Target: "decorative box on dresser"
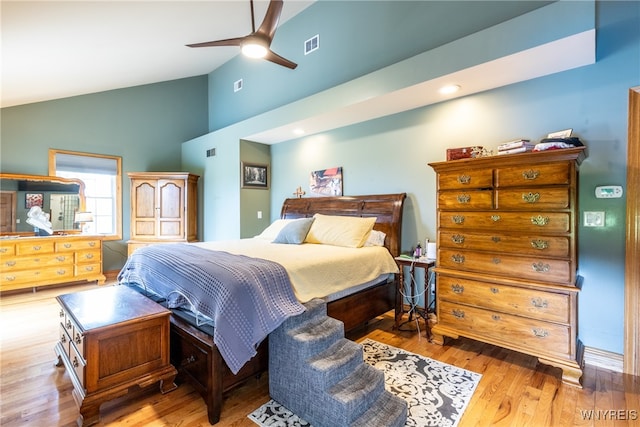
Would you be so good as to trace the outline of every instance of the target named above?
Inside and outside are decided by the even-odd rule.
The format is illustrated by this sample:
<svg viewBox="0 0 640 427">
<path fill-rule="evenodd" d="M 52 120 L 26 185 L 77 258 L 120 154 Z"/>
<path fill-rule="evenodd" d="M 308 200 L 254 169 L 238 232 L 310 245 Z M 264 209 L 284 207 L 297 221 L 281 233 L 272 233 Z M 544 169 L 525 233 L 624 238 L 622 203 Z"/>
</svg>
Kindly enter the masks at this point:
<svg viewBox="0 0 640 427">
<path fill-rule="evenodd" d="M 66 368 L 74 388 L 72 394 L 80 412 L 77 423 L 80 427 L 98 423 L 101 403 L 125 395 L 133 385 L 144 387 L 160 382 L 160 392 L 165 393 L 176 389 L 174 381 L 177 371 L 170 363 L 170 311 L 126 286 L 109 286 L 98 289 L 56 296 L 59 306 L 59 339 L 54 349 L 58 357 L 57 366 Z"/>
<path fill-rule="evenodd" d="M 197 183 L 200 176 L 184 172 L 134 172 L 128 174 L 131 181 L 131 212 L 130 239 L 128 243 L 128 254 L 133 253 L 137 248 L 153 244 L 175 242 L 189 242 L 197 240 Z"/>
<path fill-rule="evenodd" d="M 73 234 L 36 237 L 27 237 L 5 238 L 0 240 L 0 292 L 64 283 L 80 281 L 95 281 L 99 284 L 106 282 L 102 270 L 102 241 L 100 236 Z"/>
<path fill-rule="evenodd" d="M 562 382 L 580 387 L 583 365 L 583 347 L 577 336 L 577 301 L 582 279 L 577 274 L 578 168 L 585 155 L 584 147 L 467 159 L 428 164 L 437 172 L 437 200 L 438 252 L 436 269 L 436 305 L 438 322 L 432 330 L 435 343 L 444 344 L 444 336 L 455 338 L 463 336 L 536 356 L 540 362 L 562 368 Z"/>
</svg>

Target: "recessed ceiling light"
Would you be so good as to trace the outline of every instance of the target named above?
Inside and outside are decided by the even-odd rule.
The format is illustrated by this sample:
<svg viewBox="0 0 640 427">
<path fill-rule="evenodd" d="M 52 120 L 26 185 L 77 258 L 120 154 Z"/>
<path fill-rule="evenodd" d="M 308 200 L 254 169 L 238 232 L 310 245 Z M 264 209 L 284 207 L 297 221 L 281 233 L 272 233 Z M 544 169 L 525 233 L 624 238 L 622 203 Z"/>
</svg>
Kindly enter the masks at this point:
<svg viewBox="0 0 640 427">
<path fill-rule="evenodd" d="M 305 134 L 305 131 L 304 130 L 300 128 L 297 128 L 293 130 L 293 133 L 296 135 L 301 135 Z"/>
<path fill-rule="evenodd" d="M 451 94 L 457 92 L 459 89 L 460 91 L 461 86 L 453 84 L 451 85 L 447 85 L 440 88 L 439 92 L 442 94 Z"/>
</svg>

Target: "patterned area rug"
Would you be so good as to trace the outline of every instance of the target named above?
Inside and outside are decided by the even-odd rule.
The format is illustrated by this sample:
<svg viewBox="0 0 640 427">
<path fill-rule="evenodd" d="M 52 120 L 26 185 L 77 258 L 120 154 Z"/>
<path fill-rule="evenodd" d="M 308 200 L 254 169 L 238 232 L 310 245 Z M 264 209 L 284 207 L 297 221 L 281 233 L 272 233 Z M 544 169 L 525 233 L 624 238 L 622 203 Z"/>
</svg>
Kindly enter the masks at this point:
<svg viewBox="0 0 640 427">
<path fill-rule="evenodd" d="M 408 401 L 408 417 L 406 426 L 435 426 L 456 427 L 481 378 L 480 374 L 469 371 L 371 340 L 367 339 L 362 342 L 365 362 L 385 372 L 386 389 Z M 260 426 L 311 427 L 311 425 L 288 410 L 274 400 L 270 400 L 248 416 L 253 421 Z"/>
</svg>

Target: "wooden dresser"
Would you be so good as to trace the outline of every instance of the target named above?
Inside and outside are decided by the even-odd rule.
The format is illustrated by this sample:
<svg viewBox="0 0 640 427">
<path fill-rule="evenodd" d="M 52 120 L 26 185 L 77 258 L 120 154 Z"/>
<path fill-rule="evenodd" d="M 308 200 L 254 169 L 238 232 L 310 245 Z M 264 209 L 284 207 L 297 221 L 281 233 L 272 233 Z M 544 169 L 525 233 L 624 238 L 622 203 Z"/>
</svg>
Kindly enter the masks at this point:
<svg viewBox="0 0 640 427">
<path fill-rule="evenodd" d="M 437 172 L 437 201 L 438 251 L 436 271 L 436 302 L 438 322 L 433 329 L 434 341 L 443 345 L 445 336 L 456 338 L 463 336 L 536 356 L 540 362 L 561 368 L 563 383 L 580 386 L 583 364 L 583 347 L 577 336 L 577 300 L 581 280 L 577 273 L 577 195 L 578 167 L 585 156 L 584 147 L 567 149 L 467 159 L 428 164 Z"/>
<path fill-rule="evenodd" d="M 77 281 L 96 281 L 100 284 L 105 283 L 105 277 L 102 272 L 102 241 L 99 236 L 79 235 L 61 235 L 58 236 L 6 238 L 0 239 L 0 292 Z"/>
<path fill-rule="evenodd" d="M 169 328 L 170 311 L 126 286 L 108 286 L 98 289 L 61 295 L 56 298 L 60 306 L 59 317 L 59 339 L 54 349 L 58 357 L 57 366 L 66 368 L 74 388 L 72 393 L 80 413 L 77 423 L 81 427 L 99 422 L 99 411 L 102 403 L 127 394 L 130 388 L 135 385 L 144 387 L 159 382 L 161 392 L 165 393 L 176 389 L 174 382 L 177 371 L 170 363 Z"/>
<path fill-rule="evenodd" d="M 134 172 L 128 174 L 131 181 L 131 212 L 130 239 L 128 243 L 128 252 L 130 256 L 137 248 L 151 244 L 174 242 L 189 242 L 197 240 L 197 189 L 198 175 L 182 172 Z"/>
</svg>

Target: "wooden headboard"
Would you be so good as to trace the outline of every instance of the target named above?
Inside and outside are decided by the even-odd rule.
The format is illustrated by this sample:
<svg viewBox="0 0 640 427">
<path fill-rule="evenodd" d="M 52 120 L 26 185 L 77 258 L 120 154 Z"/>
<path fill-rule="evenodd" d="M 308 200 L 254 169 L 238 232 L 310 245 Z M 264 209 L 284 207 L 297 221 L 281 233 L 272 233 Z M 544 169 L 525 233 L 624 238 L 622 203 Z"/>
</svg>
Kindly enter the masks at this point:
<svg viewBox="0 0 640 427">
<path fill-rule="evenodd" d="M 401 240 L 403 209 L 406 192 L 396 194 L 369 195 L 359 196 L 322 197 L 306 198 L 288 198 L 283 203 L 281 211 L 281 218 L 287 219 L 311 217 L 316 213 L 328 215 L 336 215 L 366 217 L 376 217 L 374 228 L 386 234 L 385 245 L 394 257 L 399 256 L 401 251 Z"/>
</svg>

